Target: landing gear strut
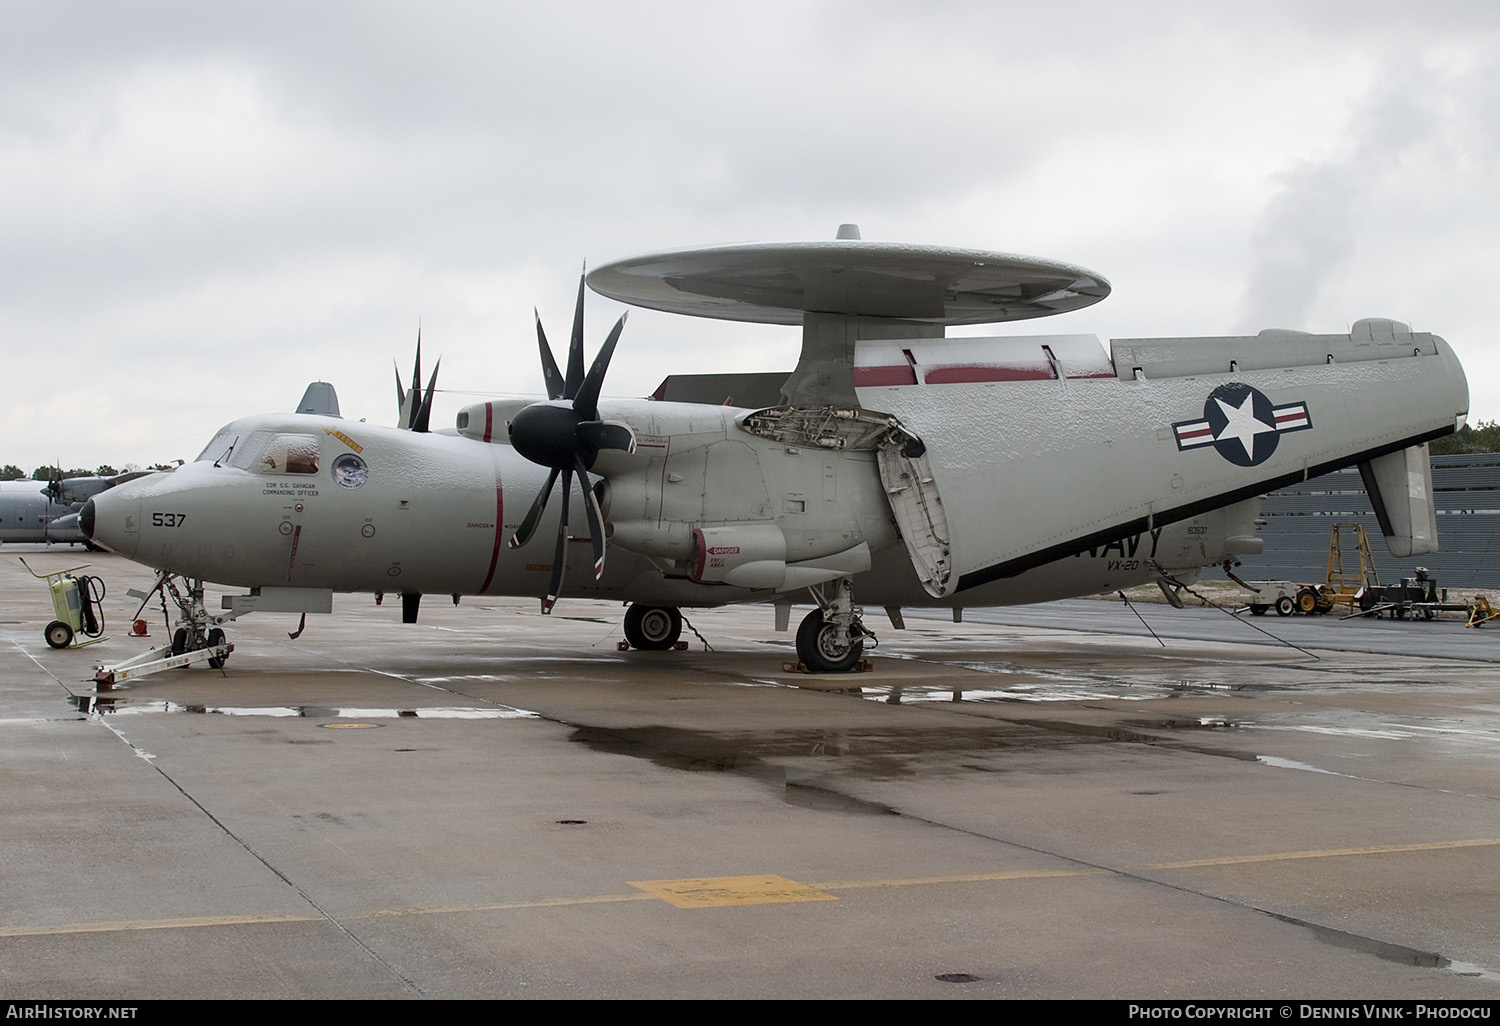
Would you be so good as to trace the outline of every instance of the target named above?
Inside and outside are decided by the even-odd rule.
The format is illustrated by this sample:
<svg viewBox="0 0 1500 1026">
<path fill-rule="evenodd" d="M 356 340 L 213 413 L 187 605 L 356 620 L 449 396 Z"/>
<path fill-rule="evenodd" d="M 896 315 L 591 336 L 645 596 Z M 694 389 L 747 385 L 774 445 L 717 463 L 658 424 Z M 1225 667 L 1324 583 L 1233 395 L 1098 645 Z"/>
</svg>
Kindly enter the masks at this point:
<svg viewBox="0 0 1500 1026">
<path fill-rule="evenodd" d="M 632 648 L 645 651 L 663 651 L 672 649 L 677 643 L 681 632 L 682 616 L 676 607 L 659 607 L 631 604 L 626 613 L 624 624 L 626 639 Z"/>
<path fill-rule="evenodd" d="M 160 593 L 176 605 L 179 614 L 168 645 L 148 651 L 114 666 L 96 667 L 95 681 L 98 688 L 107 690 L 120 681 L 198 662 L 206 662 L 210 668 L 222 669 L 233 649 L 220 626 L 240 615 L 237 610 L 221 616 L 209 615 L 203 600 L 202 580 L 189 581 L 161 571 L 154 587 L 143 597 L 137 618 L 153 596 Z"/>
<path fill-rule="evenodd" d="M 862 620 L 852 601 L 852 580 L 846 577 L 809 589 L 820 606 L 805 617 L 798 629 L 796 645 L 799 658 L 808 671 L 815 673 L 842 673 L 851 671 L 860 665 L 863 653 L 864 639 L 873 636 L 863 625 Z"/>
</svg>

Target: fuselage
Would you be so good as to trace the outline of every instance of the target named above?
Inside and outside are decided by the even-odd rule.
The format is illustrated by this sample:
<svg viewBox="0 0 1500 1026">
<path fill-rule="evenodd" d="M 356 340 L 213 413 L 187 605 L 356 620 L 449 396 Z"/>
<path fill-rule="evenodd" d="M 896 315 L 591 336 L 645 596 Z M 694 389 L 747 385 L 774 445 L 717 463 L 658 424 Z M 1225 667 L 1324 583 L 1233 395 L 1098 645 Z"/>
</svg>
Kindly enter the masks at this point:
<svg viewBox="0 0 1500 1026">
<path fill-rule="evenodd" d="M 734 407 L 640 400 L 600 401 L 598 417 L 631 429 L 635 451 L 602 450 L 591 465 L 609 545 L 603 575 L 597 580 L 578 493 L 572 494 L 563 594 L 678 607 L 795 599 L 820 581 L 852 576 L 858 601 L 865 604 L 967 606 L 1013 604 L 1112 590 L 1166 576 L 1181 578 L 1259 546 L 1253 523 L 1260 494 L 1290 480 L 1396 454 L 1452 430 L 1468 409 L 1464 373 L 1445 342 L 1389 322 L 1360 322 L 1350 334 L 1115 342 L 1107 354 L 1096 340 L 1079 336 L 860 343 L 855 369 L 862 411 L 883 411 L 911 444 L 867 443 L 817 426 L 851 423 L 844 414 L 794 407 L 782 420 Z M 549 473 L 506 445 L 503 424 L 516 404 L 482 403 L 459 414 L 460 433 L 413 432 L 320 416 L 271 415 L 235 421 L 221 430 L 194 464 L 104 491 L 85 514 L 96 541 L 150 566 L 229 586 L 467 595 L 545 595 L 562 503 L 554 496 L 530 544 L 507 545 Z M 922 544 L 938 549 L 939 579 L 918 576 Z"/>
<path fill-rule="evenodd" d="M 507 446 L 449 434 L 425 434 L 322 417 L 287 414 L 244 418 L 221 429 L 197 462 L 102 492 L 93 498 L 93 539 L 137 562 L 228 586 L 472 595 L 542 595 L 546 586 L 561 503 L 554 499 L 537 533 L 545 539 L 515 550 L 506 544 L 547 474 Z M 941 600 L 924 592 L 896 536 L 871 454 L 787 456 L 779 469 L 734 425 L 748 411 L 698 406 L 693 432 L 675 432 L 669 460 L 666 437 L 642 430 L 634 474 L 612 476 L 605 501 L 611 525 L 660 527 L 660 547 L 670 533 L 691 546 L 691 526 L 731 523 L 748 508 L 768 522 L 810 519 L 809 529 L 784 528 L 793 563 L 865 543 L 872 551 L 871 567 L 856 578 L 862 602 L 890 605 L 995 605 L 1021 603 L 1124 587 L 1152 579 L 1154 564 L 1183 570 L 1222 559 L 1225 537 L 1252 534 L 1256 503 L 1120 538 L 1043 568 Z M 577 493 L 573 495 L 565 595 L 664 605 L 700 606 L 782 598 L 775 591 L 693 579 L 692 571 L 664 572 L 661 559 L 611 543 L 603 577 L 595 579 Z"/>
</svg>

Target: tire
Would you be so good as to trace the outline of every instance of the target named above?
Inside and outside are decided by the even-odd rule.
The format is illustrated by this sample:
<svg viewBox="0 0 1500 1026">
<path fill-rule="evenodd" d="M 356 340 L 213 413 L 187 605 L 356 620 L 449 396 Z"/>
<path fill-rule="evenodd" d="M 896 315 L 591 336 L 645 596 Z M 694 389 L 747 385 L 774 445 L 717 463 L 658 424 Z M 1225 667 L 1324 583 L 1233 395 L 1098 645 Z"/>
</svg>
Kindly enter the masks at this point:
<svg viewBox="0 0 1500 1026">
<path fill-rule="evenodd" d="M 1277 614 L 1284 617 L 1292 615 L 1295 611 L 1296 607 L 1291 597 L 1283 595 L 1278 598 L 1274 603 L 1274 607 Z"/>
<path fill-rule="evenodd" d="M 680 637 L 682 622 L 681 613 L 674 607 L 660 607 L 632 604 L 626 612 L 624 623 L 624 631 L 628 642 L 632 648 L 643 651 L 663 651 L 672 649 Z"/>
<path fill-rule="evenodd" d="M 1318 603 L 1317 592 L 1310 588 L 1305 588 L 1298 591 L 1296 598 L 1297 611 L 1305 615 L 1312 615 L 1317 611 Z"/>
<path fill-rule="evenodd" d="M 51 621 L 44 630 L 44 637 L 48 645 L 55 649 L 63 649 L 70 645 L 74 636 L 74 631 L 68 624 L 61 621 Z"/>
<path fill-rule="evenodd" d="M 798 629 L 796 645 L 800 660 L 809 671 L 815 673 L 842 673 L 851 671 L 860 661 L 863 649 L 863 640 L 849 641 L 844 632 L 832 624 L 825 623 L 822 611 L 814 609 L 802 622 Z"/>
<path fill-rule="evenodd" d="M 187 640 L 188 634 L 186 628 L 178 628 L 173 635 L 171 645 L 171 654 L 175 656 L 184 654 L 187 650 Z"/>
<path fill-rule="evenodd" d="M 207 644 L 210 649 L 225 644 L 225 635 L 221 628 L 214 628 L 208 633 Z M 227 661 L 228 656 L 220 657 L 210 657 L 207 662 L 209 667 L 215 669 L 221 669 Z"/>
<path fill-rule="evenodd" d="M 1252 615 L 1259 616 L 1265 615 L 1270 609 L 1270 605 L 1257 603 L 1255 604 L 1250 604 L 1249 609 Z"/>
</svg>

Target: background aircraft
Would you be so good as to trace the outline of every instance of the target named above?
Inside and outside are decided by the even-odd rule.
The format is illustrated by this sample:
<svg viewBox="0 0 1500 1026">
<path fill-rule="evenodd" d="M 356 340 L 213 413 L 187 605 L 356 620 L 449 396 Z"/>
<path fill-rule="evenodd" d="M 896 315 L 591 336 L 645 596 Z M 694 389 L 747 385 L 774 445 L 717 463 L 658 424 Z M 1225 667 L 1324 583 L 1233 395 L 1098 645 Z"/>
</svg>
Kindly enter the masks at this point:
<svg viewBox="0 0 1500 1026">
<path fill-rule="evenodd" d="M 29 479 L 0 482 L 0 542 L 28 542 L 84 544 L 92 548 L 78 524 L 77 513 L 89 498 L 107 489 L 158 471 L 147 470 L 108 475 L 86 475 L 52 479 L 45 482 Z"/>
<path fill-rule="evenodd" d="M 405 620 L 415 620 L 421 594 L 538 594 L 547 613 L 561 592 L 628 602 L 626 637 L 638 649 L 675 643 L 682 607 L 768 601 L 786 630 L 793 601 L 816 602 L 796 633 L 799 656 L 815 672 L 852 669 L 871 633 L 856 602 L 884 605 L 898 628 L 903 605 L 1005 605 L 1191 578 L 1199 569 L 1253 550 L 1258 495 L 1282 483 L 1358 463 L 1381 509 L 1386 541 L 1399 556 L 1431 551 L 1436 544 L 1424 441 L 1454 431 L 1468 413 L 1467 381 L 1444 340 L 1387 320 L 1360 321 L 1343 336 L 1268 330 L 1252 337 L 1113 340 L 1108 351 L 1091 335 L 945 339 L 945 325 L 1021 320 L 1081 308 L 1109 294 L 1103 277 L 1072 265 L 998 253 L 864 242 L 849 225 L 834 242 L 712 247 L 637 257 L 597 268 L 587 279 L 598 292 L 626 302 L 685 314 L 804 325 L 802 355 L 771 405 L 755 409 L 712 402 L 600 399 L 601 385 L 625 323 L 622 316 L 585 372 L 581 285 L 564 369 L 537 325 L 546 401 L 477 402 L 458 414 L 456 433 L 432 433 L 414 412 L 430 405 L 399 388 L 403 430 L 295 414 L 246 418 L 223 427 L 194 464 L 96 496 L 82 512 L 83 530 L 115 551 L 164 571 L 253 590 L 233 600 L 237 610 L 327 611 L 334 591 L 400 592 Z M 200 648 L 224 618 L 209 617 L 200 600 L 183 608 L 186 644 Z M 723 383 L 708 377 L 668 384 L 706 399 Z M 574 478 L 583 497 L 583 526 L 570 517 Z M 552 554 L 527 544 L 537 534 L 553 537 Z"/>
<path fill-rule="evenodd" d="M 71 503 L 55 501 L 49 493 L 49 482 L 26 479 L 0 482 L 0 542 L 54 542 L 83 543 L 86 539 L 77 524 L 76 509 Z"/>
</svg>

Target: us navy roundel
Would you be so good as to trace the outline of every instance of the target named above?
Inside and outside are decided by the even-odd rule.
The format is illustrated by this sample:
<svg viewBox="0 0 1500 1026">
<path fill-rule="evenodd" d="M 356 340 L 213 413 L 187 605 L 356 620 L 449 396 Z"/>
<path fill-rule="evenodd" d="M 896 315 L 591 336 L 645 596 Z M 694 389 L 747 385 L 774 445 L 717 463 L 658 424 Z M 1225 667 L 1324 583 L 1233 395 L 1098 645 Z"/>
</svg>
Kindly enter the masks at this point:
<svg viewBox="0 0 1500 1026">
<path fill-rule="evenodd" d="M 1312 428 L 1306 404 L 1302 401 L 1275 407 L 1265 394 L 1247 384 L 1232 382 L 1216 387 L 1205 400 L 1202 420 L 1176 422 L 1173 426 L 1179 450 L 1211 445 L 1226 459 L 1239 466 L 1254 466 L 1263 463 L 1274 453 L 1282 433 Z"/>
</svg>

